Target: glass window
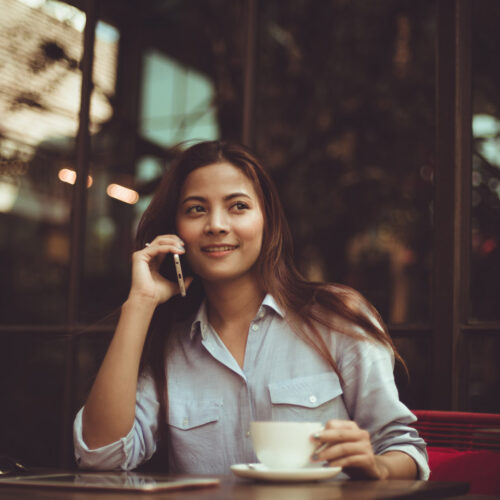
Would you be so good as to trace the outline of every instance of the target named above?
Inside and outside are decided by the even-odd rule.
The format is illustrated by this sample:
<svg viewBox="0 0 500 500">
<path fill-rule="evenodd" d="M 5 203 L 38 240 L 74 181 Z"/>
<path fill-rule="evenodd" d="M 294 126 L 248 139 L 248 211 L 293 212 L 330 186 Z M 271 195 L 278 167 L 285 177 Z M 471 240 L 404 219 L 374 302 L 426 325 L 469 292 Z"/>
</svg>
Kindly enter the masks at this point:
<svg viewBox="0 0 500 500">
<path fill-rule="evenodd" d="M 347 283 L 365 294 L 390 323 L 427 321 L 430 317 L 430 278 L 431 266 L 434 135 L 434 69 L 435 3 L 387 0 L 377 2 L 345 1 L 316 2 L 313 9 L 308 1 L 293 0 L 285 3 L 275 0 L 261 3 L 256 128 L 256 145 L 263 158 L 268 160 L 280 188 L 295 240 L 298 260 L 304 273 L 311 278 Z"/>
<path fill-rule="evenodd" d="M 187 140 L 196 139 L 210 140 L 216 139 L 219 135 L 215 105 L 215 90 L 213 82 L 206 76 L 177 62 L 173 59 L 155 50 L 147 50 L 144 56 L 144 76 L 142 90 L 142 98 L 140 130 L 142 136 L 156 143 L 166 146 L 171 146 Z"/>
<path fill-rule="evenodd" d="M 229 2 L 218 0 L 188 0 L 181 2 L 152 2 L 147 9 L 136 3 L 137 17 L 144 23 L 122 36 L 116 29 L 102 23 L 97 26 L 94 77 L 96 83 L 92 103 L 92 151 L 91 174 L 93 183 L 88 192 L 87 236 L 80 316 L 81 321 L 95 321 L 105 318 L 123 302 L 129 289 L 131 254 L 138 220 L 149 203 L 160 178 L 172 159 L 168 149 L 182 141 L 214 139 L 220 137 L 241 140 L 243 31 L 241 25 L 243 2 Z M 125 50 L 127 55 L 118 57 L 117 50 Z M 141 32 L 139 39 L 133 37 Z"/>
<path fill-rule="evenodd" d="M 500 320 L 500 98 L 497 91 L 500 86 L 500 70 L 498 63 L 500 56 L 500 34 L 497 23 L 500 16 L 500 4 L 493 0 L 481 0 L 472 3 L 473 14 L 472 53 L 473 117 L 472 200 L 471 269 L 471 318 L 482 320 Z"/>
<path fill-rule="evenodd" d="M 116 304 L 116 294 L 120 297 L 125 293 L 127 270 L 120 256 L 130 249 L 129 229 L 127 223 L 131 209 L 131 203 L 120 202 L 109 196 L 112 186 L 134 196 L 133 202 L 137 196 L 133 188 L 131 175 L 127 175 L 127 166 L 133 163 L 133 158 L 125 159 L 119 140 L 133 142 L 134 132 L 123 126 L 127 121 L 120 113 L 116 100 L 116 86 L 120 36 L 119 31 L 112 25 L 100 21 L 96 24 L 93 75 L 93 89 L 91 101 L 91 120 L 90 125 L 92 154 L 89 168 L 90 178 L 87 194 L 86 234 L 80 315 L 81 321 L 93 321 L 101 318 L 111 311 Z M 125 211 L 125 217 L 114 217 L 116 211 Z M 127 129 L 126 135 L 122 134 L 122 127 Z M 102 279 L 108 280 L 105 287 Z"/>
<path fill-rule="evenodd" d="M 75 376 L 72 396 L 75 403 L 74 410 L 74 414 L 85 404 L 98 371 L 108 347 L 112 334 L 108 332 L 99 331 L 101 332 L 86 332 L 76 338 L 76 354 Z"/>
<path fill-rule="evenodd" d="M 0 273 L 2 280 L 0 303 L 0 315 L 3 323 L 56 323 L 65 321 L 69 256 L 69 224 L 72 187 L 74 180 L 74 154 L 80 102 L 81 76 L 79 64 L 82 54 L 82 32 L 86 16 L 77 9 L 61 2 L 54 1 L 0 0 L 0 115 L 2 119 L 0 127 Z"/>
<path fill-rule="evenodd" d="M 471 411 L 497 413 L 500 412 L 500 400 L 498 396 L 498 387 L 500 387 L 500 372 L 498 368 L 498 360 L 500 356 L 500 338 L 497 332 L 494 334 L 478 331 L 468 333 L 464 346 L 466 355 L 464 357 L 466 361 L 462 375 L 467 377 L 466 381 L 467 393 L 468 398 L 465 402 L 465 411 Z"/>
<path fill-rule="evenodd" d="M 58 466 L 63 410 L 63 397 L 65 376 L 64 357 L 67 351 L 65 339 L 47 332 L 31 334 L 20 332 L 0 334 L 0 390 L 2 406 L 0 432 L 1 454 L 5 454 L 18 458 L 30 466 L 39 466 L 54 467 Z"/>
<path fill-rule="evenodd" d="M 432 350 L 430 332 L 418 331 L 414 331 L 411 336 L 398 337 L 394 341 L 399 352 L 407 366 L 409 374 L 406 373 L 403 366 L 399 363 L 395 363 L 395 376 L 401 400 L 411 409 L 429 408 L 431 396 L 429 389 L 428 379 L 432 368 L 431 364 L 432 358 L 429 354 Z"/>
</svg>

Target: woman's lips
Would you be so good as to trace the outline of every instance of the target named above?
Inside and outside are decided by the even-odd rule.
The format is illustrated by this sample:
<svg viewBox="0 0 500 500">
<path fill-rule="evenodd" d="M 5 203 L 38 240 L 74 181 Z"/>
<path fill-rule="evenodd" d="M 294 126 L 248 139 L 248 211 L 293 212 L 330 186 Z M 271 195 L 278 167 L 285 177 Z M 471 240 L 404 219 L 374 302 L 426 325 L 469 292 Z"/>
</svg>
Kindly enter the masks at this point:
<svg viewBox="0 0 500 500">
<path fill-rule="evenodd" d="M 234 250 L 239 247 L 237 246 L 239 245 L 212 245 L 208 246 L 202 247 L 202 251 L 208 253 L 226 253 Z"/>
</svg>

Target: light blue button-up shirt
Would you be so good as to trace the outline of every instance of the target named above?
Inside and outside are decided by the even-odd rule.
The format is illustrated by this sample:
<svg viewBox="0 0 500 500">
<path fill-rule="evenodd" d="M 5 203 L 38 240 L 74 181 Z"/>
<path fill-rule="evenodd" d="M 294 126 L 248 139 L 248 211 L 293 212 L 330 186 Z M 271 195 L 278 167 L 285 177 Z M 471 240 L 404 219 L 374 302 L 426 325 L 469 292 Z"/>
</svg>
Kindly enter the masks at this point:
<svg viewBox="0 0 500 500">
<path fill-rule="evenodd" d="M 259 420 L 325 422 L 330 419 L 351 419 L 370 433 L 374 452 L 378 454 L 391 450 L 399 450 L 411 456 L 418 465 L 420 479 L 427 479 L 429 474 L 425 444 L 414 429 L 408 425 L 417 419 L 399 400 L 393 374 L 393 352 L 371 340 L 361 341 L 332 331 L 324 337 L 342 375 L 343 382 L 320 355 L 291 329 L 282 311 L 269 294 L 264 300 L 249 329 L 243 368 L 239 366 L 208 321 L 206 307 L 202 305 L 193 322 L 179 326 L 175 340 L 171 343 L 167 358 L 168 409 L 170 472 L 200 474 L 226 474 L 232 464 L 256 462 L 249 433 L 250 421 Z M 133 469 L 150 458 L 156 449 L 159 404 L 152 378 L 146 373 L 139 378 L 136 402 L 135 422 L 128 435 L 116 442 L 94 450 L 88 448 L 82 438 L 82 408 L 77 415 L 74 424 L 75 459 L 81 467 L 99 469 Z"/>
</svg>

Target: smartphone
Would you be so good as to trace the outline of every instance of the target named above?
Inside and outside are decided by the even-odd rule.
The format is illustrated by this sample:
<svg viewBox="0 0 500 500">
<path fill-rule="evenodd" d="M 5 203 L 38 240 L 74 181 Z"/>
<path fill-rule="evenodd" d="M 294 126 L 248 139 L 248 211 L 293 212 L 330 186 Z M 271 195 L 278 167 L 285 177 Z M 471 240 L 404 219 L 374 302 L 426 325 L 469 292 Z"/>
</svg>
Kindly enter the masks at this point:
<svg viewBox="0 0 500 500">
<path fill-rule="evenodd" d="M 177 279 L 179 286 L 181 294 L 181 296 L 185 297 L 186 295 L 186 290 L 180 260 L 180 258 L 178 254 L 173 254 L 174 261 L 176 272 Z"/>
</svg>

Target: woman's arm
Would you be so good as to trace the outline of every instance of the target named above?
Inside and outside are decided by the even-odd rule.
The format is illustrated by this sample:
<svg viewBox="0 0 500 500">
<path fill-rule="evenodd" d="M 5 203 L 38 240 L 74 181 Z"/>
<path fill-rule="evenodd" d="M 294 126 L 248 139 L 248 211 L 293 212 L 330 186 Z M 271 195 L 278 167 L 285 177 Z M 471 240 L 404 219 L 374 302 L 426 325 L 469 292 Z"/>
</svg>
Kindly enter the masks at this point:
<svg viewBox="0 0 500 500">
<path fill-rule="evenodd" d="M 384 478 L 395 479 L 416 479 L 418 474 L 417 466 L 414 460 L 410 456 L 403 452 L 394 450 L 375 456 L 376 461 L 379 462 L 379 470 L 385 474 L 384 469 L 387 474 Z"/>
<path fill-rule="evenodd" d="M 318 453 L 320 459 L 328 460 L 332 464 L 342 462 L 348 473 L 354 477 L 365 477 L 414 478 L 427 479 L 429 475 L 425 443 L 411 425 L 416 419 L 409 409 L 400 401 L 393 374 L 393 359 L 391 351 L 377 342 L 360 340 L 345 335 L 337 337 L 332 349 L 343 379 L 342 390 L 342 400 L 350 420 L 330 420 L 325 426 L 324 434 L 317 441 L 318 445 L 324 444 L 324 452 Z"/>
<path fill-rule="evenodd" d="M 122 306 L 120 318 L 116 330 L 85 405 L 82 421 L 82 433 L 84 441 L 90 449 L 98 448 L 116 441 L 126 435 L 133 426 L 135 415 L 135 405 L 137 385 L 141 355 L 151 319 L 157 305 L 168 300 L 172 296 L 179 292 L 178 285 L 167 280 L 158 272 L 161 263 L 168 253 L 184 253 L 181 240 L 175 235 L 158 236 L 148 247 L 133 254 L 132 275 L 132 284 L 128 299 Z M 187 279 L 185 284 L 189 286 L 191 280 Z"/>
<path fill-rule="evenodd" d="M 82 418 L 82 432 L 84 441 L 90 449 L 98 448 L 118 440 L 129 432 L 133 424 L 135 415 L 135 402 L 140 359 L 146 335 L 155 307 L 151 301 L 134 298 L 130 298 L 123 304 L 119 321 L 116 330 L 85 405 Z"/>
<path fill-rule="evenodd" d="M 325 426 L 324 430 L 314 435 L 314 439 L 317 441 L 320 452 L 313 455 L 313 461 L 328 461 L 329 465 L 342 467 L 349 476 L 358 479 L 415 479 L 417 475 L 417 467 L 415 461 L 408 455 L 400 451 L 389 451 L 380 455 L 374 455 L 369 433 L 359 428 L 355 421 L 329 420 Z"/>
</svg>

